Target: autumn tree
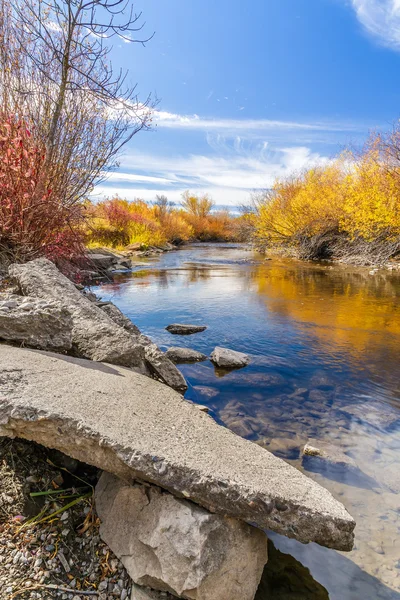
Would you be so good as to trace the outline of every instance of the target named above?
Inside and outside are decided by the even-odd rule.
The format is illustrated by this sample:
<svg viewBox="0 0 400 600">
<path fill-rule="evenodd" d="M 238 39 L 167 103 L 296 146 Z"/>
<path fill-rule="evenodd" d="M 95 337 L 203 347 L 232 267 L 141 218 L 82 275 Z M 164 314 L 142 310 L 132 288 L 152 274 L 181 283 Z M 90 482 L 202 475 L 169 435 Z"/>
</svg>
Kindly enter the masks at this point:
<svg viewBox="0 0 400 600">
<path fill-rule="evenodd" d="M 123 146 L 138 132 L 149 127 L 151 120 L 151 110 L 154 104 L 150 98 L 140 102 L 135 87 L 128 84 L 128 73 L 114 70 L 110 62 L 111 40 L 145 43 L 147 39 L 141 33 L 143 27 L 140 14 L 134 14 L 130 0 L 18 0 L 0 0 L 0 106 L 4 116 L 13 115 L 26 123 L 39 148 L 43 148 L 44 155 L 33 196 L 41 199 L 51 188 L 53 196 L 64 208 L 76 212 L 75 208 L 107 174 L 118 166 L 118 157 Z M 68 210 L 64 213 L 68 222 Z"/>
<path fill-rule="evenodd" d="M 182 207 L 189 213 L 194 216 L 202 219 L 207 217 L 211 212 L 215 205 L 212 199 L 206 194 L 200 196 L 193 194 L 187 190 L 182 195 Z"/>
</svg>

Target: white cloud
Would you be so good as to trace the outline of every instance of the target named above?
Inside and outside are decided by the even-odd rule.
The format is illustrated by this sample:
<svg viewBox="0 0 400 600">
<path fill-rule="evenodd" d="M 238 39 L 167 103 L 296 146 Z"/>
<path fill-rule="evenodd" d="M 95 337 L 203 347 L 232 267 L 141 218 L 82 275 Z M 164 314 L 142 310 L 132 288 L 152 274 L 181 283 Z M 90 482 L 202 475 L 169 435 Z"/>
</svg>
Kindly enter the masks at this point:
<svg viewBox="0 0 400 600">
<path fill-rule="evenodd" d="M 212 195 L 217 204 L 237 205 L 246 201 L 251 191 L 270 187 L 276 178 L 283 178 L 294 172 L 313 165 L 326 163 L 329 159 L 302 146 L 280 148 L 270 151 L 266 143 L 261 144 L 256 151 L 248 152 L 236 143 L 230 153 L 218 156 L 207 156 L 195 154 L 187 156 L 156 156 L 133 153 L 123 158 L 123 168 L 136 173 L 124 172 L 114 174 L 112 180 L 96 188 L 96 194 L 100 196 L 117 194 L 130 200 L 140 197 L 146 200 L 153 200 L 156 194 L 164 193 L 172 201 L 179 202 L 183 191 L 187 189 L 201 193 L 208 193 Z M 151 164 L 151 175 L 147 175 L 148 171 Z M 149 188 L 146 183 L 156 184 Z M 129 186 L 129 182 L 137 184 Z"/>
<path fill-rule="evenodd" d="M 110 173 L 107 177 L 108 181 L 124 182 L 153 183 L 163 185 L 170 184 L 174 182 L 169 179 L 164 178 L 145 175 L 130 173 L 123 172 L 117 171 L 119 172 Z"/>
<path fill-rule="evenodd" d="M 344 124 L 316 122 L 306 122 L 286 121 L 263 119 L 227 119 L 202 117 L 196 114 L 190 115 L 183 115 L 167 112 L 169 111 L 154 111 L 153 115 L 154 123 L 164 128 L 203 130 L 209 131 L 214 130 L 245 131 L 254 130 L 258 131 L 283 130 L 329 131 L 357 131 L 358 127 L 348 124 Z"/>
<path fill-rule="evenodd" d="M 367 31 L 376 38 L 384 45 L 400 50 L 400 0 L 351 0 L 354 9 L 358 19 Z"/>
</svg>

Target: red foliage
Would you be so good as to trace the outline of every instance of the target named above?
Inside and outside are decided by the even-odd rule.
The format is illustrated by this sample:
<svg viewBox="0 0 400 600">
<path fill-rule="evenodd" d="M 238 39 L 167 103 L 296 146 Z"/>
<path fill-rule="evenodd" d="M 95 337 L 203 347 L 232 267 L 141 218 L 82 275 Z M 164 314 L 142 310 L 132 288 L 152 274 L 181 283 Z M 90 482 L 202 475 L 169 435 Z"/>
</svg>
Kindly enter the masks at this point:
<svg viewBox="0 0 400 600">
<path fill-rule="evenodd" d="M 45 163 L 45 150 L 35 140 L 25 122 L 15 116 L 0 116 L 0 251 L 7 253 L 11 260 L 23 261 L 44 255 L 55 261 L 71 259 L 82 251 L 82 240 L 80 229 L 82 218 L 82 211 L 80 205 L 68 206 L 62 202 L 47 183 L 43 171 Z"/>
</svg>

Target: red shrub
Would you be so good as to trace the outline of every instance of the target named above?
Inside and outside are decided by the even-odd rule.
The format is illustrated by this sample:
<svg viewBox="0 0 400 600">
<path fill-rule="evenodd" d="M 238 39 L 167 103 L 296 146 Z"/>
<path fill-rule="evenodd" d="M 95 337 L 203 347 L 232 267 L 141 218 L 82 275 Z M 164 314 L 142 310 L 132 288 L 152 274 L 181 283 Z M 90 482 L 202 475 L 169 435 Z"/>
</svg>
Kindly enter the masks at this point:
<svg viewBox="0 0 400 600">
<path fill-rule="evenodd" d="M 82 249 L 82 240 L 80 229 L 83 216 L 80 205 L 67 205 L 54 194 L 44 175 L 45 154 L 44 149 L 34 139 L 25 122 L 14 116 L 5 117 L 0 115 L 0 251 L 7 255 L 9 260 L 24 261 L 43 255 L 55 261 L 69 259 L 79 254 Z"/>
</svg>

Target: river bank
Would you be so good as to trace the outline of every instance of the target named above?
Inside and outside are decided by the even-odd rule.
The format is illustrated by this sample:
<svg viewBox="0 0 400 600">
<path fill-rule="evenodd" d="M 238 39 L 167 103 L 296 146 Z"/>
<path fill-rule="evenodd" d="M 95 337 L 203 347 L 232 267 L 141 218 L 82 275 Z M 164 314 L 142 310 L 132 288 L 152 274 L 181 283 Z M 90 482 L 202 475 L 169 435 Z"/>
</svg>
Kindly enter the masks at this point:
<svg viewBox="0 0 400 600">
<path fill-rule="evenodd" d="M 365 243 L 362 248 L 358 247 L 353 248 L 351 243 L 344 242 L 331 245 L 328 242 L 325 247 L 321 249 L 316 243 L 312 250 L 310 247 L 302 247 L 301 244 L 286 245 L 284 244 L 278 245 L 260 246 L 258 249 L 255 243 L 255 249 L 269 258 L 283 258 L 320 263 L 328 263 L 334 265 L 344 265 L 374 269 L 384 269 L 391 271 L 400 272 L 400 256 L 398 253 L 392 255 L 390 251 L 384 251 L 380 256 L 378 252 L 365 251 Z M 318 240 L 322 247 L 325 240 Z"/>
<path fill-rule="evenodd" d="M 72 490 L 76 503 L 90 497 L 95 503 L 101 520 L 100 535 L 121 559 L 136 585 L 153 587 L 154 593 L 133 585 L 132 598 L 159 596 L 155 592 L 171 591 L 173 595 L 187 599 L 192 578 L 204 600 L 254 600 L 267 558 L 267 538 L 260 529 L 269 529 L 307 543 L 312 541 L 345 551 L 352 550 L 355 523 L 344 507 L 330 493 L 282 460 L 260 447 L 230 432 L 182 396 L 188 387 L 184 377 L 163 352 L 111 303 L 91 298 L 64 276 L 45 258 L 25 264 L 11 266 L 9 275 L 16 288 L 12 294 L 5 294 L 0 305 L 1 338 L 15 344 L 21 342 L 41 352 L 0 344 L 3 398 L 0 404 L 0 436 L 32 440 L 105 471 L 96 485 L 88 483 L 92 491 L 76 498 L 78 491 Z M 232 367 L 246 367 L 251 360 L 245 354 L 216 347 L 210 358 L 224 374 L 232 373 Z M 209 328 L 196 324 L 184 325 L 176 323 L 165 327 L 169 335 L 203 335 Z M 24 530 L 46 521 L 58 522 L 68 505 L 29 522 L 25 514 L 17 516 Z M 40 582 L 32 586 L 27 579 L 22 589 L 35 594 Z M 37 493 L 51 496 L 57 493 L 58 482 L 51 490 Z M 182 578 L 176 566 L 183 561 L 186 575 Z M 30 563 L 34 556 L 30 550 L 22 559 Z M 176 525 L 165 528 L 156 524 L 170 521 Z M 85 588 L 80 595 L 100 595 Z M 12 593 L 21 594 L 21 589 L 12 584 Z M 153 546 L 153 536 L 160 537 L 160 543 Z M 44 589 L 55 590 L 54 585 L 45 583 Z M 122 512 L 114 504 L 123 500 Z M 179 542 L 183 535 L 185 539 L 184 549 Z M 217 547 L 219 560 L 212 558 Z"/>
<path fill-rule="evenodd" d="M 177 341 L 165 327 L 172 322 L 183 322 L 209 326 L 205 331 L 179 340 L 181 346 L 197 350 L 207 357 L 215 346 L 220 344 L 250 355 L 250 365 L 240 371 L 222 372 L 208 361 L 178 366 L 188 383 L 187 399 L 207 407 L 213 419 L 265 448 L 325 486 L 357 517 L 358 525 L 355 549 L 348 555 L 322 549 L 314 544 L 303 546 L 270 532 L 278 548 L 299 560 L 328 591 L 330 598 L 378 597 L 397 600 L 398 558 L 396 527 L 396 504 L 399 481 L 395 466 L 399 445 L 399 409 L 397 360 L 399 343 L 398 319 L 399 278 L 394 272 L 378 271 L 373 278 L 366 269 L 275 259 L 269 261 L 236 245 L 200 245 L 141 259 L 146 262 L 130 273 L 116 273 L 113 281 L 91 289 L 105 305 L 110 299 L 164 350 Z M 344 454 L 336 467 L 303 460 L 301 450 L 310 439 L 329 443 Z M 331 566 L 328 572 L 323 566 L 328 562 Z"/>
<path fill-rule="evenodd" d="M 105 300 L 111 300 L 165 350 L 171 345 L 171 335 L 163 329 L 172 320 L 208 324 L 207 331 L 181 343 L 208 356 L 217 343 L 250 354 L 251 364 L 240 372 L 228 374 L 216 370 L 210 362 L 179 366 L 189 385 L 186 397 L 206 406 L 214 418 L 240 435 L 257 442 L 328 487 L 358 517 L 356 548 L 347 556 L 326 552 L 314 545 L 302 546 L 275 536 L 274 541 L 278 548 L 302 562 L 335 600 L 357 600 L 361 597 L 378 597 L 398 600 L 400 594 L 396 507 L 399 479 L 395 466 L 400 442 L 398 424 L 384 420 L 390 414 L 400 415 L 399 380 L 397 360 L 400 343 L 399 312 L 400 282 L 396 271 L 358 267 L 328 262 L 308 262 L 277 257 L 266 261 L 264 256 L 233 244 L 191 246 L 150 260 L 131 274 L 117 274 L 114 282 L 94 287 L 93 291 Z M 345 468 L 308 470 L 311 465 L 303 465 L 301 450 L 309 438 L 316 438 L 339 447 L 352 457 L 358 466 L 358 474 Z"/>
</svg>

